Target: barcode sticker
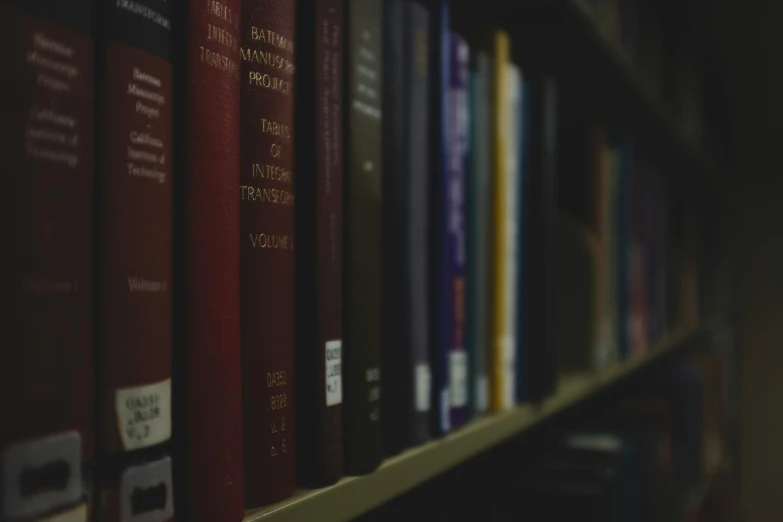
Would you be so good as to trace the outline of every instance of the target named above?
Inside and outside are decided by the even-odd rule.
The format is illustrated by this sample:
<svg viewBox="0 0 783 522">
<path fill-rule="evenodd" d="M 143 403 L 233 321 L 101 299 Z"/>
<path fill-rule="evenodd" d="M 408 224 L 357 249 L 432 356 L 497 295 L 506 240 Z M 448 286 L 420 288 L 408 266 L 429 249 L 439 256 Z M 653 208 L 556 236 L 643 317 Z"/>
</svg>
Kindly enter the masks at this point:
<svg viewBox="0 0 783 522">
<path fill-rule="evenodd" d="M 449 388 L 447 387 L 440 391 L 440 402 L 441 424 L 441 429 L 445 434 L 450 430 L 450 419 Z"/>
<path fill-rule="evenodd" d="M 415 366 L 415 407 L 417 412 L 429 412 L 431 407 L 431 376 L 429 364 L 425 363 Z"/>
<path fill-rule="evenodd" d="M 468 365 L 467 354 L 464 350 L 460 349 L 449 353 L 449 373 L 450 395 L 451 407 L 463 407 L 467 405 L 468 399 L 468 383 L 467 379 L 468 373 Z"/>
<path fill-rule="evenodd" d="M 137 387 L 118 389 L 115 396 L 118 428 L 125 450 L 128 451 L 147 447 L 167 441 L 171 435 L 171 379 L 167 379 L 161 382 Z"/>
<path fill-rule="evenodd" d="M 325 343 L 325 359 L 326 377 L 325 381 L 326 391 L 326 407 L 337 405 L 342 403 L 342 380 L 341 373 L 342 369 L 341 358 L 341 340 L 332 340 Z"/>
<path fill-rule="evenodd" d="M 486 412 L 488 408 L 489 385 L 487 376 L 482 374 L 482 375 L 477 376 L 475 394 L 476 410 L 479 412 Z"/>
<path fill-rule="evenodd" d="M 167 457 L 157 461 L 138 466 L 130 467 L 123 472 L 120 485 L 120 522 L 164 522 L 171 519 L 174 515 L 171 458 Z"/>
<path fill-rule="evenodd" d="M 1 519 L 28 519 L 67 506 L 73 506 L 83 498 L 81 475 L 81 438 L 78 432 L 73 431 L 33 440 L 8 447 L 4 452 L 2 464 L 3 495 Z"/>
</svg>

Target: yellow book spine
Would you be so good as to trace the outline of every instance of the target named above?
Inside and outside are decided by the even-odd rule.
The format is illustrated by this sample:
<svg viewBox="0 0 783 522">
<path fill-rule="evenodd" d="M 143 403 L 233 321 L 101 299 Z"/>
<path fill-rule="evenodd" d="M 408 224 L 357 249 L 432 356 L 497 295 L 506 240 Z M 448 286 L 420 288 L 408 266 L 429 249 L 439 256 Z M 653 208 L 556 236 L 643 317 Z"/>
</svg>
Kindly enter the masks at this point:
<svg viewBox="0 0 783 522">
<path fill-rule="evenodd" d="M 505 349 L 506 314 L 504 313 L 505 301 L 505 292 L 509 291 L 505 279 L 505 272 L 503 268 L 506 238 L 505 223 L 506 208 L 504 189 L 507 185 L 505 164 L 506 150 L 507 111 L 505 105 L 507 85 L 506 77 L 510 60 L 510 44 L 508 35 L 503 31 L 496 31 L 493 41 L 494 53 L 491 96 L 492 116 L 491 114 L 493 143 L 491 180 L 492 186 L 492 254 L 490 262 L 492 269 L 489 302 L 491 306 L 489 336 L 487 345 L 490 349 L 491 375 L 490 409 L 495 413 L 504 409 L 503 399 L 505 386 L 505 374 L 503 366 L 503 356 Z"/>
</svg>

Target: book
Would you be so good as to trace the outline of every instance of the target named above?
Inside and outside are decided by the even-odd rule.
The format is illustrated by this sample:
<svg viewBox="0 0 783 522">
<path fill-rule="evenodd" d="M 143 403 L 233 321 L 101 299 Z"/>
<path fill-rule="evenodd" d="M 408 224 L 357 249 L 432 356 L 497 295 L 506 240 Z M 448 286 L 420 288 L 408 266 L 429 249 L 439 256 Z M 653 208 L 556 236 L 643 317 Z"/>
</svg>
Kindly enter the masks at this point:
<svg viewBox="0 0 783 522">
<path fill-rule="evenodd" d="M 468 381 L 470 373 L 465 337 L 467 272 L 466 203 L 466 178 L 467 146 L 469 130 L 468 82 L 470 53 L 467 42 L 459 35 L 452 33 L 450 44 L 449 128 L 449 154 L 444 186 L 444 215 L 447 222 L 446 265 L 448 277 L 444 290 L 445 300 L 449 307 L 446 317 L 447 328 L 444 333 L 448 332 L 447 340 L 448 360 L 448 376 L 450 407 L 450 426 L 455 429 L 466 423 L 469 417 L 468 398 Z"/>
<path fill-rule="evenodd" d="M 516 278 L 516 325 L 517 331 L 515 351 L 516 371 L 515 381 L 516 385 L 515 396 L 517 402 L 525 402 L 530 400 L 530 372 L 531 372 L 529 352 L 531 348 L 526 335 L 528 330 L 529 308 L 536 303 L 531 303 L 528 278 L 529 235 L 527 223 L 530 218 L 529 214 L 530 206 L 526 201 L 529 192 L 531 127 L 532 117 L 531 94 L 531 81 L 523 77 L 522 79 L 518 118 L 519 131 L 518 142 L 519 152 L 517 194 L 516 199 L 517 211 L 516 234 L 517 247 Z"/>
<path fill-rule="evenodd" d="M 87 517 L 93 457 L 94 428 L 93 263 L 93 143 L 94 131 L 92 2 L 84 0 L 65 3 L 53 1 L 24 2 L 0 1 L 0 64 L 9 78 L 0 85 L 0 149 L 8 182 L 0 197 L 0 222 L 5 254 L 0 262 L 0 302 L 3 312 L 0 322 L 0 390 L 8 399 L 0 438 L 0 490 L 0 520 L 35 520 L 54 515 Z"/>
<path fill-rule="evenodd" d="M 528 197 L 524 203 L 529 207 L 526 232 L 528 238 L 526 262 L 529 268 L 527 277 L 530 302 L 536 304 L 528 307 L 528 314 L 526 338 L 529 348 L 529 387 L 531 400 L 541 400 L 553 392 L 557 383 L 557 353 L 554 346 L 553 300 L 554 296 L 552 276 L 555 219 L 556 215 L 557 175 L 558 96 L 557 85 L 550 75 L 537 73 L 531 77 L 530 170 Z"/>
<path fill-rule="evenodd" d="M 632 146 L 628 137 L 624 135 L 618 135 L 615 139 L 617 161 L 615 165 L 616 171 L 616 178 L 614 220 L 614 263 L 615 273 L 614 294 L 617 310 L 617 341 L 619 355 L 623 359 L 627 359 L 631 354 L 632 308 L 632 229 L 631 225 L 632 215 L 632 181 L 634 160 Z"/>
<path fill-rule="evenodd" d="M 183 109 L 184 168 L 182 205 L 184 268 L 182 299 L 182 406 L 182 429 L 185 448 L 177 477 L 186 493 L 184 505 L 178 504 L 178 513 L 184 510 L 184 517 L 194 522 L 241 521 L 244 515 L 244 491 L 240 324 L 240 47 L 241 4 L 239 0 L 206 3 L 194 0 L 185 5 L 188 23 L 185 29 L 186 58 L 182 89 L 187 94 Z"/>
<path fill-rule="evenodd" d="M 484 52 L 474 52 L 471 56 L 470 105 L 469 126 L 470 134 L 466 191 L 467 197 L 467 282 L 466 305 L 467 310 L 466 341 L 470 373 L 470 390 L 469 395 L 471 410 L 475 415 L 487 412 L 489 398 L 489 379 L 487 333 L 489 317 L 488 310 L 489 258 L 490 168 L 490 105 L 489 94 L 490 72 L 490 57 Z"/>
<path fill-rule="evenodd" d="M 382 364 L 385 377 L 382 398 L 384 450 L 389 456 L 429 438 L 430 408 L 430 370 L 428 349 L 429 319 L 427 288 L 428 208 L 429 187 L 427 138 L 429 134 L 428 107 L 428 81 L 429 13 L 422 5 L 406 1 L 395 0 L 386 2 L 385 24 L 384 73 L 386 87 L 384 95 L 384 156 L 382 239 L 383 267 L 383 327 Z"/>
<path fill-rule="evenodd" d="M 240 297 L 245 485 L 245 503 L 247 508 L 268 504 L 290 496 L 295 488 L 294 370 L 295 208 L 293 151 L 294 143 L 294 68 L 295 0 L 243 0 L 240 47 L 240 187 Z"/>
<path fill-rule="evenodd" d="M 100 425 L 99 449 L 102 455 L 116 455 L 168 442 L 172 433 L 172 253 L 173 91 L 171 33 L 172 13 L 170 4 L 157 5 L 145 15 L 126 4 L 110 3 L 100 6 L 100 72 L 98 98 L 101 104 L 100 131 L 97 135 L 100 164 L 98 199 L 100 296 L 98 338 Z"/>
<path fill-rule="evenodd" d="M 344 416 L 343 429 L 346 472 L 350 474 L 369 473 L 379 465 L 382 458 L 381 411 L 380 406 L 381 385 L 380 348 L 382 335 L 380 301 L 381 279 L 381 206 L 383 83 L 381 61 L 383 51 L 382 2 L 378 0 L 350 0 L 346 3 L 345 36 L 346 65 L 344 137 L 345 141 L 344 260 L 345 285 L 344 290 Z"/>
<path fill-rule="evenodd" d="M 494 144 L 492 160 L 492 188 L 491 205 L 494 209 L 491 220 L 492 236 L 492 277 L 490 295 L 492 309 L 488 344 L 491 356 L 491 387 L 490 410 L 496 412 L 509 408 L 512 404 L 507 393 L 513 381 L 512 339 L 507 336 L 512 326 L 508 324 L 509 316 L 507 308 L 511 288 L 508 284 L 507 277 L 509 273 L 506 266 L 509 235 L 506 229 L 509 223 L 507 206 L 510 198 L 507 194 L 510 182 L 509 177 L 508 153 L 510 137 L 511 113 L 507 105 L 510 96 L 508 92 L 510 72 L 510 44 L 508 35 L 500 30 L 493 35 L 493 68 L 491 80 L 492 120 L 491 139 Z"/>
<path fill-rule="evenodd" d="M 449 361 L 448 357 L 450 350 L 452 304 L 450 300 L 451 275 L 449 251 L 448 216 L 448 189 L 447 185 L 449 149 L 450 74 L 451 48 L 450 9 L 448 3 L 442 0 L 435 0 L 428 3 L 430 10 L 430 42 L 429 51 L 430 83 L 429 87 L 430 149 L 430 233 L 432 239 L 430 249 L 430 307 L 433 326 L 430 331 L 431 399 L 431 427 L 433 435 L 442 436 L 450 430 L 450 419 Z"/>
<path fill-rule="evenodd" d="M 97 520 L 105 522 L 143 521 L 166 522 L 174 522 L 174 501 L 171 458 L 164 454 L 154 458 L 140 459 L 132 464 L 119 468 L 110 475 L 102 478 L 100 501 L 100 506 L 97 510 Z"/>
<path fill-rule="evenodd" d="M 343 473 L 342 416 L 343 386 L 342 346 L 343 222 L 343 124 L 343 0 L 301 0 L 297 5 L 297 80 L 295 84 L 295 150 L 316 152 L 298 155 L 296 162 L 295 192 L 297 196 L 296 213 L 296 284 L 295 303 L 296 375 L 297 481 L 309 487 L 334 483 Z"/>
</svg>

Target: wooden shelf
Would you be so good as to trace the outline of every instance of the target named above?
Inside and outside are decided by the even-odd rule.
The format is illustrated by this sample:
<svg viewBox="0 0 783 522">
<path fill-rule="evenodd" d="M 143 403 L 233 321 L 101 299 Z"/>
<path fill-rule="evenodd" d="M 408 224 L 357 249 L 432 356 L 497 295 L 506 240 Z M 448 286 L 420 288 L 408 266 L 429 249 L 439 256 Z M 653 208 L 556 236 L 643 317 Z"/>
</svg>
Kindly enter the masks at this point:
<svg viewBox="0 0 783 522">
<path fill-rule="evenodd" d="M 653 348 L 647 356 L 619 364 L 601 371 L 569 376 L 561 379 L 556 394 L 537 405 L 525 404 L 504 413 L 482 417 L 473 421 L 463 428 L 443 438 L 409 450 L 384 462 L 374 473 L 365 476 L 345 478 L 333 486 L 315 490 L 305 490 L 298 492 L 291 498 L 277 504 L 248 512 L 244 522 L 293 522 L 316 519 L 320 522 L 344 522 L 359 516 L 492 447 L 535 426 L 545 420 L 587 400 L 622 380 L 636 374 L 662 358 L 684 350 L 695 336 L 709 330 L 696 328 L 681 328 Z"/>
</svg>

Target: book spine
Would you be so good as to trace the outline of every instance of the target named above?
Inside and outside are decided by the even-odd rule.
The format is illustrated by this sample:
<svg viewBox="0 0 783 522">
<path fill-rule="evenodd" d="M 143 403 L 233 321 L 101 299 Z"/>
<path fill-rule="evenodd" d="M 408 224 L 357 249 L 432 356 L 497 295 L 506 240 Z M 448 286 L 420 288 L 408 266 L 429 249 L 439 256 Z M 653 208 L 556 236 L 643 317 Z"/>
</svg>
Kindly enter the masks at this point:
<svg viewBox="0 0 783 522">
<path fill-rule="evenodd" d="M 491 204 L 492 212 L 490 226 L 491 230 L 492 274 L 489 291 L 489 298 L 491 310 L 487 346 L 490 352 L 491 391 L 490 398 L 490 411 L 497 412 L 504 409 L 503 392 L 505 379 L 504 358 L 506 340 L 503 337 L 505 329 L 505 300 L 504 295 L 505 281 L 503 263 L 507 238 L 505 230 L 506 199 L 504 191 L 506 186 L 506 176 L 505 161 L 507 144 L 506 125 L 507 114 L 505 104 L 507 88 L 506 76 L 509 59 L 509 39 L 506 33 L 500 31 L 494 34 L 493 49 L 493 57 L 490 92 L 491 108 L 491 141 L 493 145 L 492 155 Z"/>
<path fill-rule="evenodd" d="M 246 507 L 255 507 L 283 499 L 293 493 L 295 486 L 293 391 L 294 375 L 294 246 L 295 206 L 293 159 L 295 1 L 291 0 L 244 0 L 242 6 L 240 79 L 241 83 L 240 178 L 240 258 L 243 413 Z"/>
<path fill-rule="evenodd" d="M 477 53 L 472 55 L 470 132 L 469 159 L 470 165 L 467 178 L 468 237 L 467 316 L 466 333 L 468 341 L 469 367 L 471 371 L 471 391 L 470 395 L 473 413 L 480 414 L 487 411 L 489 396 L 489 377 L 487 344 L 488 320 L 487 303 L 488 281 L 489 218 L 490 140 L 490 102 L 489 98 L 490 60 L 485 53 Z"/>
<path fill-rule="evenodd" d="M 103 484 L 107 487 L 102 488 L 100 506 L 97 511 L 97 519 L 101 522 L 174 522 L 174 502 L 171 458 L 165 455 L 156 459 L 141 461 L 123 468 Z"/>
<path fill-rule="evenodd" d="M 184 283 L 185 367 L 184 376 L 184 431 L 187 445 L 184 477 L 188 477 L 186 506 L 188 519 L 195 522 L 240 521 L 244 515 L 244 497 L 240 328 L 240 223 L 239 219 L 240 129 L 240 0 L 209 1 L 191 0 L 187 3 L 186 56 L 185 150 L 184 245 L 187 271 Z"/>
<path fill-rule="evenodd" d="M 346 82 L 345 127 L 346 153 L 345 249 L 344 271 L 346 275 L 344 328 L 345 342 L 344 356 L 346 385 L 344 429 L 346 470 L 349 474 L 367 473 L 379 466 L 382 456 L 381 417 L 380 403 L 381 387 L 380 347 L 381 335 L 380 287 L 381 283 L 381 164 L 382 104 L 383 86 L 381 62 L 383 48 L 382 5 L 381 0 L 351 0 L 347 2 L 346 25 Z"/>
<path fill-rule="evenodd" d="M 407 247 L 410 276 L 408 283 L 410 287 L 408 304 L 410 308 L 412 365 L 405 370 L 412 373 L 413 422 L 410 444 L 418 444 L 430 438 L 431 400 L 431 371 L 429 351 L 430 325 L 429 273 L 428 256 L 430 242 L 429 213 L 430 181 L 429 174 L 430 151 L 428 141 L 430 135 L 429 106 L 430 73 L 429 60 L 430 34 L 430 13 L 424 6 L 411 2 L 406 4 L 406 60 L 408 71 L 407 87 L 409 95 L 407 106 L 408 115 L 406 131 L 409 163 L 407 170 L 409 174 L 408 193 L 404 196 L 408 203 L 407 233 L 408 239 Z"/>
<path fill-rule="evenodd" d="M 298 195 L 296 229 L 298 238 L 296 251 L 297 363 L 296 369 L 297 477 L 300 482 L 310 486 L 331 484 L 342 476 L 343 464 L 342 433 L 342 190 L 343 139 L 342 134 L 343 101 L 342 82 L 343 66 L 343 0 L 305 0 L 297 4 L 297 56 L 298 64 L 296 88 L 296 146 L 298 150 L 316 150 L 316 155 L 299 155 L 297 162 L 296 191 Z"/>
<path fill-rule="evenodd" d="M 499 290 L 502 295 L 502 306 L 497 313 L 502 315 L 501 342 L 499 346 L 502 376 L 500 409 L 508 409 L 514 406 L 516 399 L 517 338 L 518 334 L 517 311 L 518 300 L 516 279 L 518 268 L 518 242 L 517 230 L 518 224 L 520 167 L 519 156 L 520 122 L 519 118 L 521 99 L 522 76 L 519 68 L 512 64 L 507 67 L 505 77 L 506 87 L 504 109 L 504 118 L 506 141 L 504 160 L 502 167 L 505 171 L 504 184 L 501 197 L 505 199 L 504 205 L 503 224 L 505 238 L 503 256 L 500 262 L 503 282 Z"/>
<path fill-rule="evenodd" d="M 103 106 L 98 137 L 101 165 L 99 198 L 101 298 L 99 333 L 99 374 L 101 414 L 100 450 L 103 455 L 113 455 L 157 445 L 170 439 L 172 430 L 171 401 L 172 341 L 172 122 L 171 5 L 164 3 L 151 3 L 143 13 L 120 2 L 102 5 L 100 98 Z"/>
<path fill-rule="evenodd" d="M 445 199 L 449 156 L 450 69 L 451 37 L 449 18 L 450 13 L 448 4 L 441 0 L 432 1 L 431 20 L 430 70 L 431 74 L 430 99 L 430 120 L 432 124 L 430 138 L 430 173 L 432 188 L 430 201 L 431 231 L 433 238 L 431 242 L 431 308 L 436 327 L 431 330 L 430 359 L 432 373 L 431 402 L 433 413 L 432 417 L 432 434 L 442 436 L 450 430 L 450 405 L 448 373 L 448 355 L 450 351 L 451 328 L 450 321 L 452 310 L 450 298 L 451 272 L 448 267 L 449 237 L 447 233 L 448 209 Z"/>
<path fill-rule="evenodd" d="M 530 392 L 532 400 L 542 400 L 556 388 L 557 364 L 557 355 L 554 344 L 553 331 L 553 300 L 552 285 L 553 235 L 556 213 L 557 165 L 556 161 L 557 145 L 557 92 L 554 80 L 543 74 L 532 79 L 531 106 L 531 166 L 529 184 L 529 196 L 526 202 L 530 207 L 527 232 L 529 237 L 528 256 L 529 268 L 527 280 L 532 305 L 528 309 L 528 338 L 530 369 Z"/>
<path fill-rule="evenodd" d="M 450 46 L 449 139 L 450 145 L 448 166 L 446 170 L 444 189 L 448 241 L 447 250 L 449 281 L 445 290 L 449 307 L 448 322 L 449 327 L 448 344 L 448 375 L 451 416 L 451 426 L 455 429 L 468 421 L 468 378 L 469 372 L 465 333 L 466 269 L 466 232 L 465 227 L 466 155 L 469 129 L 468 114 L 468 91 L 469 49 L 466 41 L 458 35 L 452 33 Z"/>
<path fill-rule="evenodd" d="M 384 385 L 381 401 L 384 451 L 388 456 L 397 453 L 409 446 L 413 427 L 413 389 L 410 371 L 413 363 L 412 327 L 413 315 L 410 284 L 411 268 L 408 264 L 407 223 L 411 216 L 412 207 L 407 196 L 412 174 L 408 167 L 409 154 L 406 130 L 409 100 L 407 72 L 405 3 L 401 0 L 390 0 L 385 3 L 384 24 L 385 39 L 383 65 L 385 86 L 383 104 L 383 161 L 384 175 L 382 179 L 383 200 L 382 209 L 382 321 L 384 325 L 381 350 Z"/>
<path fill-rule="evenodd" d="M 517 207 L 516 238 L 518 251 L 516 267 L 516 296 L 517 300 L 516 319 L 517 336 L 516 341 L 516 388 L 515 393 L 517 402 L 527 402 L 530 398 L 530 379 L 531 367 L 529 357 L 530 347 L 527 336 L 530 309 L 533 305 L 530 301 L 528 275 L 530 250 L 528 224 L 530 217 L 529 213 L 530 205 L 526 202 L 530 191 L 529 181 L 530 177 L 530 159 L 532 100 L 531 81 L 523 77 L 519 87 L 521 90 L 518 114 L 519 135 L 517 139 L 519 150 L 517 193 L 516 201 Z"/>
<path fill-rule="evenodd" d="M 53 1 L 28 2 L 0 1 L 0 66 L 7 77 L 0 85 L 0 147 L 7 183 L 0 197 L 0 233 L 5 240 L 0 272 L 0 390 L 7 399 L 0 439 L 0 520 L 34 520 L 59 511 L 87 517 L 87 494 L 93 455 L 94 376 L 92 302 L 93 80 L 92 1 L 82 0 L 65 3 Z"/>
</svg>

